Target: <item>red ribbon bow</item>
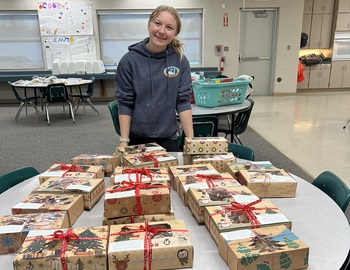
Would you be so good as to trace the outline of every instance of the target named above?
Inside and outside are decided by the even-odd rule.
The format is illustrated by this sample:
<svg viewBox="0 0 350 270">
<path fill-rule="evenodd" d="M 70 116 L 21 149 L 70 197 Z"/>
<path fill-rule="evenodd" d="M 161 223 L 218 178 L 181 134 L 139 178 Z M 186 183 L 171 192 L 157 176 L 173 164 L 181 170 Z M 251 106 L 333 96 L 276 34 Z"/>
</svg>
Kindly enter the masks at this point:
<svg viewBox="0 0 350 270">
<path fill-rule="evenodd" d="M 214 188 L 216 186 L 213 181 L 214 180 L 224 180 L 224 178 L 220 175 L 215 174 L 209 175 L 202 174 L 198 174 L 195 176 L 202 178 L 204 178 L 206 181 L 209 188 Z"/>
<path fill-rule="evenodd" d="M 260 227 L 260 223 L 252 212 L 254 210 L 258 210 L 262 208 L 258 208 L 252 206 L 259 203 L 263 200 L 261 198 L 257 200 L 252 202 L 245 205 L 241 204 L 237 202 L 231 202 L 231 205 L 233 212 L 244 212 L 248 218 L 250 222 L 252 228 L 258 228 Z M 226 208 L 226 206 L 223 207 Z"/>
<path fill-rule="evenodd" d="M 142 179 L 143 174 L 144 175 L 148 177 L 153 181 L 153 177 L 150 171 L 146 168 L 128 168 L 123 170 L 123 173 L 128 173 L 129 175 L 129 180 L 133 180 L 130 177 L 131 174 L 134 173 L 136 174 L 136 181 L 138 181 L 139 176 L 141 176 L 139 180 L 141 183 Z"/>
<path fill-rule="evenodd" d="M 142 154 L 142 158 L 144 158 L 144 159 L 153 161 L 155 169 L 156 168 L 158 168 L 158 160 L 156 158 L 154 153 L 149 153 L 151 154 Z"/>
<path fill-rule="evenodd" d="M 76 164 L 74 164 L 68 165 L 61 162 L 57 162 L 56 160 L 56 163 L 61 165 L 61 170 L 63 170 L 66 172 L 62 175 L 63 177 L 69 172 L 83 172 L 83 171 L 82 167 Z"/>
<path fill-rule="evenodd" d="M 64 270 L 68 270 L 67 262 L 65 256 L 66 251 L 68 242 L 71 240 L 79 240 L 79 237 L 74 233 L 72 228 L 70 228 L 65 232 L 62 230 L 56 230 L 54 233 L 54 240 L 58 240 L 63 241 L 62 243 L 61 252 L 60 256 L 63 269 Z"/>
</svg>

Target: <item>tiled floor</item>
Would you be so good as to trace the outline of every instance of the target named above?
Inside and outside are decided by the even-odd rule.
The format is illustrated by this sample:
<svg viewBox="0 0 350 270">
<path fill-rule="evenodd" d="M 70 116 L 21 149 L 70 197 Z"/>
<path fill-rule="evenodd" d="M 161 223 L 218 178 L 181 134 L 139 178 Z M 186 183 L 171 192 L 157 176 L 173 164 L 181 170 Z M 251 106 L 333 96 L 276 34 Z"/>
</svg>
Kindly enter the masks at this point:
<svg viewBox="0 0 350 270">
<path fill-rule="evenodd" d="M 350 115 L 350 91 L 344 91 L 336 92 L 300 93 L 295 96 L 251 96 L 255 101 L 254 109 L 248 125 L 311 175 L 315 177 L 323 171 L 328 170 L 332 171 L 340 177 L 350 188 L 350 123 L 345 130 L 343 127 Z"/>
</svg>

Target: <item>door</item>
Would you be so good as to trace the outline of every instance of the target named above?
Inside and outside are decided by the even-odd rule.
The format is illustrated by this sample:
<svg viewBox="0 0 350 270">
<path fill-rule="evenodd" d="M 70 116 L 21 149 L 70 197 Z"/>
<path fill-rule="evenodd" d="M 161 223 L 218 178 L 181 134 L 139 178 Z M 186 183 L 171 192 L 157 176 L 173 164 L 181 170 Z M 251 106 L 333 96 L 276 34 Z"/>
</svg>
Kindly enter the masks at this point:
<svg viewBox="0 0 350 270">
<path fill-rule="evenodd" d="M 253 91 L 252 95 L 270 95 L 272 92 L 272 78 L 274 61 L 276 26 L 276 10 L 242 10 L 241 12 L 240 35 L 238 75 L 247 75 L 254 76 Z"/>
</svg>

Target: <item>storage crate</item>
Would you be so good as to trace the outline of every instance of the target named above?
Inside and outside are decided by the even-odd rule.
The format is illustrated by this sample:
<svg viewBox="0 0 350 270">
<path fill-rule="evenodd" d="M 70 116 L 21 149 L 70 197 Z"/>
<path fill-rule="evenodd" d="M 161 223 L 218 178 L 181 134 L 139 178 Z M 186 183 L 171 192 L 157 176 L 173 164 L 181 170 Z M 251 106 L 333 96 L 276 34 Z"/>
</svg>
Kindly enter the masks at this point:
<svg viewBox="0 0 350 270">
<path fill-rule="evenodd" d="M 246 96 L 247 87 L 251 80 L 246 80 L 235 78 L 229 83 L 227 78 L 220 78 L 214 79 L 197 80 L 192 83 L 195 100 L 195 102 L 198 106 L 207 107 L 215 107 L 227 105 L 239 104 L 243 103 Z"/>
</svg>

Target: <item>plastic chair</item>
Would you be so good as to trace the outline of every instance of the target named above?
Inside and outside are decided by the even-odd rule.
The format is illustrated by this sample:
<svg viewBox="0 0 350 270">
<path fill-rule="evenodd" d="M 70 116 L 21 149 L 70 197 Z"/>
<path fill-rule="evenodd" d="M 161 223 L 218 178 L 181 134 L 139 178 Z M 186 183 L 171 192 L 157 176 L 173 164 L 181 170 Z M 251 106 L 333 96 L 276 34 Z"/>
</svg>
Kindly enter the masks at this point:
<svg viewBox="0 0 350 270">
<path fill-rule="evenodd" d="M 249 147 L 238 144 L 232 143 L 228 143 L 228 152 L 232 152 L 233 153 L 235 157 L 252 161 L 256 160 L 255 159 L 255 154 L 253 150 L 254 149 L 249 148 Z"/>
<path fill-rule="evenodd" d="M 10 86 L 16 98 L 20 103 L 20 105 L 15 117 L 15 121 L 17 124 L 17 121 L 22 110 L 24 105 L 26 108 L 26 117 L 27 115 L 27 104 L 29 104 L 35 109 L 36 113 L 36 123 L 38 123 L 37 118 L 38 114 L 41 118 L 45 119 L 41 113 L 38 109 L 36 105 L 32 102 L 32 100 L 36 100 L 38 98 L 34 95 L 35 96 L 30 96 L 24 95 L 26 96 L 21 96 L 13 85 L 9 80 L 8 83 Z"/>
<path fill-rule="evenodd" d="M 72 103 L 70 102 L 67 90 L 65 84 L 61 83 L 57 83 L 59 84 L 49 84 L 46 89 L 46 118 L 47 116 L 48 125 L 50 125 L 49 112 L 48 108 L 50 103 L 63 103 L 63 109 L 65 114 L 65 108 L 64 104 L 67 103 L 69 104 L 69 109 L 71 117 L 73 121 L 74 124 L 75 122 L 74 114 L 73 110 Z"/>
<path fill-rule="evenodd" d="M 4 175 L 0 176 L 0 194 L 12 187 L 23 181 L 28 179 L 39 174 L 39 172 L 33 167 L 28 166 L 20 168 L 19 168 L 15 170 Z"/>
<path fill-rule="evenodd" d="M 234 119 L 234 136 L 235 137 L 231 138 L 231 142 L 241 143 L 239 144 L 243 145 L 239 137 L 240 134 L 244 133 L 248 125 L 248 124 L 252 110 L 254 106 L 254 100 L 250 98 L 246 99 L 249 100 L 251 104 L 250 108 L 247 110 L 238 113 L 233 115 Z M 225 138 L 229 134 L 231 134 L 231 116 L 227 115 L 227 126 L 224 127 L 220 126 L 219 127 L 218 131 L 221 132 L 225 133 Z"/>
<path fill-rule="evenodd" d="M 350 191 L 348 186 L 336 175 L 332 172 L 328 171 L 324 171 L 317 177 L 315 179 L 312 183 L 312 184 L 320 189 L 335 201 L 342 210 L 345 213 L 350 201 Z"/>
<path fill-rule="evenodd" d="M 72 98 L 79 98 L 79 101 L 77 106 L 75 109 L 75 114 L 76 114 L 79 108 L 80 104 L 82 104 L 83 105 L 84 115 L 86 118 L 85 106 L 85 102 L 84 104 L 85 100 L 95 112 L 99 115 L 99 113 L 93 104 L 90 99 L 93 95 L 94 85 L 95 77 L 90 77 L 91 83 L 89 83 L 87 87 L 87 90 L 84 94 L 81 90 L 81 88 L 79 85 L 79 93 L 70 93 L 69 97 L 70 96 Z"/>
<path fill-rule="evenodd" d="M 108 108 L 110 112 L 113 122 L 116 133 L 120 136 L 121 134 L 120 130 L 119 117 L 119 112 L 118 114 L 119 107 L 118 102 L 119 101 L 115 100 L 108 103 Z"/>
</svg>

